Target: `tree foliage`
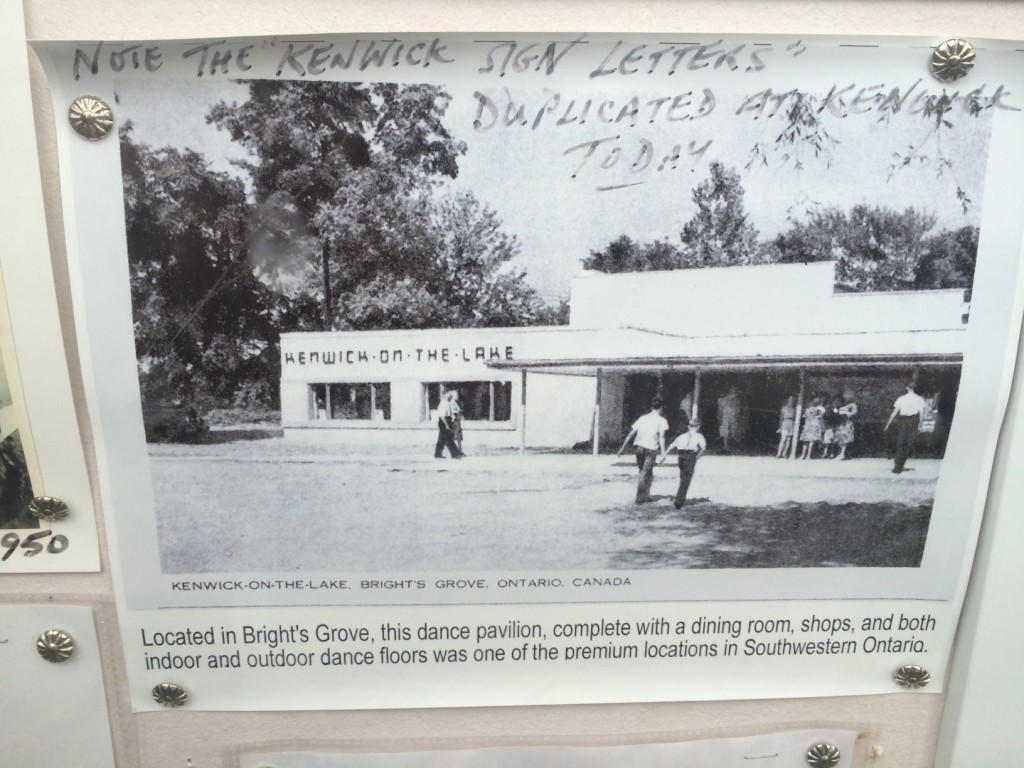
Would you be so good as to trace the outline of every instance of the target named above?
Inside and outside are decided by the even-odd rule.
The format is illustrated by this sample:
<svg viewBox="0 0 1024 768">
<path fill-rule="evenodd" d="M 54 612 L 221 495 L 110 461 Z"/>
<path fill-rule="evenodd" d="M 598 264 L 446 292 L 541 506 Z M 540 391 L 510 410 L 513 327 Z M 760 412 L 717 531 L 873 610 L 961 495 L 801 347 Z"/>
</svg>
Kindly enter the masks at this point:
<svg viewBox="0 0 1024 768">
<path fill-rule="evenodd" d="M 610 273 L 773 263 L 800 263 L 836 261 L 836 288 L 847 291 L 883 291 L 939 288 L 969 288 L 972 284 L 978 244 L 978 229 L 970 225 L 954 231 L 934 232 L 936 216 L 910 207 L 901 212 L 887 207 L 859 204 L 846 211 L 833 207 L 813 209 L 771 240 L 759 242 L 756 230 L 747 222 L 743 207 L 743 189 L 737 174 L 714 163 L 710 177 L 699 185 L 692 194 L 698 210 L 683 228 L 681 249 L 665 241 L 639 243 L 624 233 L 603 249 L 594 251 L 583 262 L 583 267 Z"/>
<path fill-rule="evenodd" d="M 925 240 L 922 255 L 917 268 L 915 287 L 925 289 L 956 288 L 971 289 L 976 263 L 979 240 L 979 229 L 974 226 L 965 226 L 956 230 L 950 231 L 946 230 L 931 236 Z"/>
<path fill-rule="evenodd" d="M 757 230 L 748 222 L 744 207 L 744 195 L 739 175 L 735 170 L 727 169 L 719 162 L 715 161 L 709 165 L 709 177 L 694 188 L 691 196 L 697 210 L 690 219 L 684 224 L 681 235 L 687 266 L 727 266 L 753 263 L 757 251 Z"/>
<path fill-rule="evenodd" d="M 626 235 L 622 235 L 610 243 L 605 249 L 592 251 L 589 257 L 583 260 L 583 268 L 610 273 L 668 270 L 683 268 L 687 266 L 680 249 L 669 241 L 661 240 L 648 243 L 638 243 Z"/>
<path fill-rule="evenodd" d="M 249 268 L 246 229 L 250 208 L 242 182 L 232 176 L 212 171 L 200 154 L 167 148 L 158 150 L 133 142 L 130 123 L 121 129 L 122 174 L 125 197 L 126 229 L 137 353 L 144 398 L 153 403 L 187 399 L 202 402 L 231 398 L 236 381 L 269 374 L 276 366 L 277 313 L 265 289 Z"/>
<path fill-rule="evenodd" d="M 925 239 L 936 223 L 934 215 L 908 208 L 901 212 L 888 208 L 858 204 L 846 213 L 835 207 L 811 212 L 805 222 L 796 222 L 790 230 L 779 235 L 775 241 L 779 261 L 790 262 L 836 261 L 836 285 L 841 289 L 853 291 L 888 291 L 917 288 L 917 270 L 925 252 Z"/>
<path fill-rule="evenodd" d="M 340 314 L 333 299 L 375 279 L 382 263 L 403 273 L 414 272 L 418 264 L 408 263 L 423 254 L 405 244 L 416 242 L 409 230 L 423 217 L 424 196 L 443 179 L 457 177 L 457 159 L 466 147 L 453 139 L 442 121 L 451 97 L 437 86 L 288 81 L 248 81 L 248 99 L 241 104 L 220 103 L 212 109 L 207 119 L 249 151 L 253 159 L 245 164 L 263 217 L 253 232 L 268 270 L 287 276 L 291 288 L 320 303 L 318 317 L 302 317 L 303 328 L 316 322 L 322 329 L 334 328 Z M 276 243 L 285 243 L 291 251 L 283 257 Z"/>
<path fill-rule="evenodd" d="M 813 153 L 814 159 L 824 158 L 826 165 L 831 165 L 831 153 L 839 143 L 828 130 L 822 115 L 825 108 L 820 97 L 796 90 L 777 95 L 773 100 L 776 106 L 765 115 L 770 120 L 780 115 L 784 123 L 773 144 L 767 145 L 757 141 L 752 148 L 745 168 L 749 170 L 757 166 L 768 167 L 770 155 L 777 155 L 780 165 L 792 164 L 797 171 L 804 168 L 807 152 Z"/>
<path fill-rule="evenodd" d="M 466 147 L 451 137 L 442 121 L 450 96 L 435 86 L 250 80 L 246 102 L 214 105 L 207 118 L 250 153 L 235 175 L 214 170 L 202 155 L 170 148 L 155 149 L 134 141 L 130 124 L 121 132 L 126 216 L 140 376 L 145 398 L 151 402 L 186 400 L 204 405 L 273 405 L 279 373 L 278 339 L 280 331 L 525 325 L 551 320 L 560 310 L 545 305 L 513 265 L 520 246 L 494 213 L 469 193 L 441 194 L 441 184 L 458 176 L 457 160 Z"/>
<path fill-rule="evenodd" d="M 664 239 L 641 244 L 625 234 L 610 242 L 604 249 L 592 251 L 583 261 L 584 268 L 610 273 L 665 270 L 758 263 L 763 259 L 757 231 L 748 221 L 743 202 L 744 192 L 738 173 L 716 161 L 710 164 L 708 178 L 696 186 L 691 195 L 697 210 L 682 227 L 680 247 Z"/>
</svg>

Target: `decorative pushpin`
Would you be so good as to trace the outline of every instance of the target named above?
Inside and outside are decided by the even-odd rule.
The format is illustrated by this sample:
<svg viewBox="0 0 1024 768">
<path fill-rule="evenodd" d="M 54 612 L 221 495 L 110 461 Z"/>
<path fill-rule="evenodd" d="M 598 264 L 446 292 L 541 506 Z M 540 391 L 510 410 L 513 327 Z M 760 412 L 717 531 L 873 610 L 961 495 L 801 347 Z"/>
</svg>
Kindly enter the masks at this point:
<svg viewBox="0 0 1024 768">
<path fill-rule="evenodd" d="M 91 96 L 82 96 L 75 100 L 69 109 L 68 116 L 71 126 L 79 135 L 91 140 L 97 140 L 106 137 L 112 130 L 114 121 L 112 112 L 107 104 L 101 99 Z"/>
<path fill-rule="evenodd" d="M 62 520 L 68 517 L 70 513 L 70 509 L 66 503 L 61 500 L 54 497 L 46 496 L 38 496 L 29 501 L 28 510 L 30 514 L 37 518 L 49 521 Z"/>
<path fill-rule="evenodd" d="M 62 630 L 58 629 L 51 629 L 44 632 L 38 637 L 36 647 L 41 657 L 50 662 L 57 663 L 66 661 L 73 654 L 74 646 L 71 636 Z"/>
<path fill-rule="evenodd" d="M 933 75 L 942 82 L 951 82 L 962 78 L 972 69 L 975 63 L 975 50 L 971 44 L 961 39 L 950 39 L 938 46 L 933 54 L 930 66 Z"/>
<path fill-rule="evenodd" d="M 839 763 L 841 756 L 839 749 L 835 745 L 828 743 L 819 743 L 812 746 L 808 751 L 806 757 L 807 763 L 814 768 L 833 768 Z"/>
<path fill-rule="evenodd" d="M 929 672 L 923 667 L 916 665 L 903 665 L 894 673 L 894 678 L 897 683 L 904 688 L 913 689 L 921 688 L 927 685 L 931 680 Z"/>
<path fill-rule="evenodd" d="M 188 700 L 188 693 L 180 686 L 173 683 L 164 683 L 156 686 L 152 689 L 152 695 L 155 701 L 167 707 L 172 708 L 183 706 Z"/>
</svg>

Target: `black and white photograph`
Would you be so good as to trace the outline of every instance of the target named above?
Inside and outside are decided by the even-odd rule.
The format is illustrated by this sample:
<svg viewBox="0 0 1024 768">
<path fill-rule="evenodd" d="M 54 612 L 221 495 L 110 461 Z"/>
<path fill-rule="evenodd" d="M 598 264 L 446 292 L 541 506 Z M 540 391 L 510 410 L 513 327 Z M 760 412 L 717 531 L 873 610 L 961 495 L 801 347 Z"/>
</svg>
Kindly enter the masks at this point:
<svg viewBox="0 0 1024 768">
<path fill-rule="evenodd" d="M 4 284 L 0 276 L 0 529 L 26 529 L 39 528 L 39 520 L 29 513 L 29 505 L 34 495 L 29 468 L 29 456 L 33 456 L 31 436 L 27 428 L 23 404 L 21 400 L 17 369 L 10 329 Z M 3 544 L 6 551 L 13 542 L 13 537 Z M 7 552 L 6 560 L 13 553 Z"/>
<path fill-rule="evenodd" d="M 176 64 L 175 77 L 113 76 L 127 269 L 139 402 L 124 401 L 126 433 L 144 444 L 153 515 L 131 524 L 152 526 L 161 589 L 221 593 L 235 583 L 265 594 L 270 577 L 331 574 L 349 581 L 331 600 L 365 603 L 570 601 L 600 593 L 622 600 L 685 599 L 692 579 L 764 570 L 806 585 L 808 575 L 878 572 L 868 595 L 846 586 L 844 596 L 879 596 L 881 581 L 922 568 L 935 537 L 937 506 L 957 483 L 946 458 L 953 445 L 975 458 L 966 477 L 981 478 L 992 395 L 971 390 L 976 416 L 965 415 L 961 380 L 977 346 L 975 271 L 985 260 L 986 173 L 993 125 L 1020 106 L 997 81 L 959 89 L 890 66 L 866 52 L 801 42 L 617 40 L 609 35 L 538 41 L 409 39 L 264 40 L 247 48 L 264 66 L 231 69 L 229 54 L 196 44 Z M 980 508 L 984 483 L 971 480 L 941 516 L 960 537 Z M 943 590 L 951 590 L 963 556 L 942 534 Z M 733 597 L 743 596 L 751 576 L 729 576 Z M 100 48 L 80 55 L 74 66 L 104 61 Z M 973 373 L 996 388 L 1002 369 Z"/>
<path fill-rule="evenodd" d="M 99 535 L 93 510 L 93 500 L 71 384 L 71 377 L 61 324 L 63 310 L 58 303 L 48 234 L 29 82 L 29 67 L 20 38 L 22 26 L 20 8 L 14 17 L 6 18 L 5 28 L 20 41 L 7 46 L 8 109 L 4 135 L 6 184 L 0 195 L 0 208 L 5 212 L 4 247 L 0 249 L 0 574 L 81 573 L 100 570 Z M 72 329 L 70 300 L 65 304 L 68 329 Z"/>
</svg>

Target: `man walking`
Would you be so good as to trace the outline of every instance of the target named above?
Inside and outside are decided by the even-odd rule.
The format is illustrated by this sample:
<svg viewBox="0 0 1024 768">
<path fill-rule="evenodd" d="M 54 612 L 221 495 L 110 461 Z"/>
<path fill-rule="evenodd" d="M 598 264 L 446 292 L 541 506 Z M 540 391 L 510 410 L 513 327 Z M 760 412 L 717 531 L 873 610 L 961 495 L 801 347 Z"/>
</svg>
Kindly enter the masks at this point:
<svg viewBox="0 0 1024 768">
<path fill-rule="evenodd" d="M 920 425 L 921 418 L 927 406 L 926 401 L 915 392 L 915 386 L 912 381 L 906 388 L 906 393 L 900 396 L 894 403 L 894 408 L 885 427 L 884 431 L 888 431 L 889 427 L 895 422 L 896 430 L 896 451 L 892 473 L 899 474 L 904 471 L 904 466 L 913 448 Z"/>
<path fill-rule="evenodd" d="M 680 477 L 678 489 L 674 501 L 674 505 L 676 509 L 682 508 L 686 500 L 688 489 L 693 477 L 697 460 L 707 449 L 706 440 L 703 435 L 699 432 L 700 422 L 694 419 L 689 422 L 687 431 L 679 435 L 669 446 L 667 451 L 678 450 L 678 462 Z"/>
<path fill-rule="evenodd" d="M 636 505 L 651 502 L 650 490 L 653 480 L 654 465 L 658 456 L 665 457 L 665 435 L 670 427 L 662 412 L 663 403 L 661 397 L 655 397 L 652 401 L 650 411 L 635 421 L 631 429 L 617 455 L 621 456 L 629 442 L 633 440 L 634 447 L 639 473 L 638 483 L 635 500 Z"/>
<path fill-rule="evenodd" d="M 457 459 L 462 458 L 462 454 L 455 440 L 453 403 L 455 394 L 454 390 L 444 394 L 441 398 L 437 412 L 437 421 L 439 431 L 434 454 L 435 458 L 444 458 L 443 452 L 446 446 L 452 458 Z"/>
</svg>

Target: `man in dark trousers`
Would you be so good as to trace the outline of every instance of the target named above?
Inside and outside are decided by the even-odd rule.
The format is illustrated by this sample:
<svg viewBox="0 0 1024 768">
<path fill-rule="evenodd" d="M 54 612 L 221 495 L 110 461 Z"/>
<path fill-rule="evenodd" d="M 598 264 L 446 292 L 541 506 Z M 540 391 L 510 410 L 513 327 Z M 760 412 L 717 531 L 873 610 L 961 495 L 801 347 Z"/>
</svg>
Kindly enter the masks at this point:
<svg viewBox="0 0 1024 768">
<path fill-rule="evenodd" d="M 680 476 L 679 485 L 674 501 L 674 505 L 676 509 L 682 508 L 686 500 L 688 490 L 693 477 L 697 460 L 707 449 L 706 440 L 699 431 L 700 423 L 697 419 L 692 419 L 688 425 L 687 431 L 679 435 L 669 446 L 667 451 L 678 450 L 678 461 Z"/>
<path fill-rule="evenodd" d="M 435 448 L 435 458 L 444 458 L 443 451 L 447 447 L 452 458 L 457 459 L 462 458 L 462 454 L 455 440 L 453 403 L 455 394 L 453 389 L 442 396 L 437 412 L 437 420 L 439 432 Z"/>
<path fill-rule="evenodd" d="M 650 491 L 653 480 L 654 466 L 659 453 L 663 459 L 665 455 L 665 438 L 669 425 L 662 412 L 663 403 L 661 397 L 655 397 L 652 401 L 650 411 L 636 420 L 617 455 L 621 456 L 629 442 L 633 441 L 639 473 L 638 484 L 635 499 L 635 504 L 642 504 L 652 501 Z"/>
<path fill-rule="evenodd" d="M 926 400 L 915 393 L 915 385 L 912 381 L 906 388 L 906 393 L 898 398 L 895 402 L 893 411 L 885 427 L 886 432 L 894 422 L 896 427 L 896 451 L 892 473 L 897 474 L 903 473 L 905 464 L 913 448 L 919 430 L 921 418 L 927 406 Z"/>
</svg>

